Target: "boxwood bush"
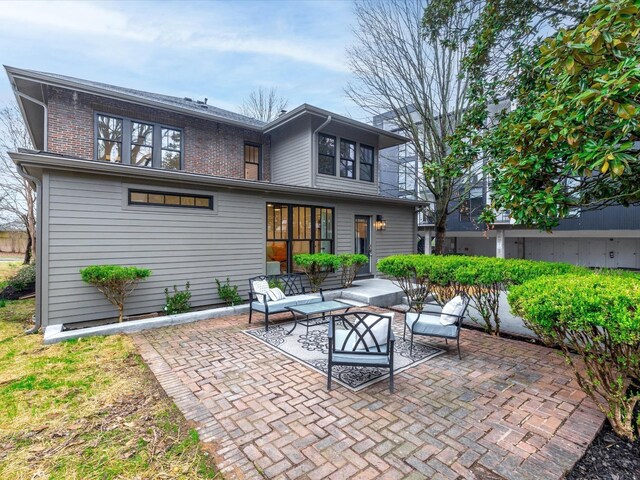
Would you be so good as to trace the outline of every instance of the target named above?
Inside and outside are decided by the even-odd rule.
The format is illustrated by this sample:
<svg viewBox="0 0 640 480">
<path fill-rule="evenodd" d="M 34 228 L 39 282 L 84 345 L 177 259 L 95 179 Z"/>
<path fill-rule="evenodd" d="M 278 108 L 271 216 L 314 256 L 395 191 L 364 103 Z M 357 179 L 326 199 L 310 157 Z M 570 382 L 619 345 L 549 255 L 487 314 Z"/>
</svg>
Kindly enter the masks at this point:
<svg viewBox="0 0 640 480">
<path fill-rule="evenodd" d="M 369 257 L 363 254 L 340 254 L 338 257 L 339 264 L 341 268 L 341 284 L 343 288 L 347 288 L 351 286 L 360 268 L 369 262 Z"/>
<path fill-rule="evenodd" d="M 442 305 L 452 298 L 458 291 L 464 291 L 470 296 L 472 304 L 479 313 L 486 331 L 495 335 L 500 335 L 499 305 L 500 293 L 511 285 L 544 275 L 557 275 L 571 273 L 589 273 L 586 269 L 568 264 L 511 259 L 507 260 L 496 258 L 453 255 L 449 256 L 421 255 L 396 255 L 379 260 L 377 266 L 378 270 L 392 278 L 419 310 L 426 296 L 431 294 L 436 301 Z"/>
<path fill-rule="evenodd" d="M 339 267 L 339 259 L 336 255 L 327 253 L 316 253 L 314 254 L 297 254 L 293 256 L 294 263 L 302 269 L 308 278 L 313 292 L 317 292 L 330 272 Z"/>
<path fill-rule="evenodd" d="M 132 266 L 106 265 L 92 265 L 80 270 L 80 274 L 83 281 L 96 287 L 99 291 L 103 293 L 109 302 L 113 304 L 118 310 L 118 321 L 122 323 L 123 319 L 124 303 L 126 299 L 134 290 L 139 282 L 147 278 L 151 275 L 151 270 Z"/>
<path fill-rule="evenodd" d="M 632 275 L 611 275 L 591 273 L 587 275 L 568 275 L 533 279 L 511 289 L 508 298 L 513 312 L 523 318 L 527 326 L 542 338 L 547 344 L 559 346 L 571 366 L 581 387 L 607 416 L 617 434 L 630 440 L 634 440 L 640 419 L 634 417 L 634 410 L 640 401 L 640 279 Z M 583 362 L 577 362 L 571 351 L 576 352 Z"/>
</svg>

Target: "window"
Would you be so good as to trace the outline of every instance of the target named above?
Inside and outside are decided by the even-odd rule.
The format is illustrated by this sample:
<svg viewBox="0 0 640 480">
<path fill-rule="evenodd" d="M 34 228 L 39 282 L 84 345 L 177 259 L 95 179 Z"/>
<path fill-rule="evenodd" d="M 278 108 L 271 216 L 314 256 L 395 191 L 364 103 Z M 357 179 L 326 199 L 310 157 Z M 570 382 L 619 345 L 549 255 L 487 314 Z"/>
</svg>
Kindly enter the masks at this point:
<svg viewBox="0 0 640 480">
<path fill-rule="evenodd" d="M 340 139 L 340 176 L 344 178 L 355 178 L 356 147 L 356 143 L 345 139 Z"/>
<path fill-rule="evenodd" d="M 484 206 L 484 194 L 482 186 L 475 186 L 470 189 L 462 203 L 459 210 L 459 220 L 462 222 L 469 222 L 480 214 Z"/>
<path fill-rule="evenodd" d="M 374 182 L 374 148 L 366 145 L 360 144 L 360 168 L 359 179 L 364 181 Z"/>
<path fill-rule="evenodd" d="M 330 175 L 336 175 L 336 139 L 335 137 L 322 134 L 318 134 L 318 173 Z"/>
<path fill-rule="evenodd" d="M 96 144 L 96 160 L 153 168 L 173 169 L 177 170 L 182 168 L 183 142 L 181 130 L 152 123 L 101 114 L 96 114 L 95 130 Z"/>
<path fill-rule="evenodd" d="M 97 120 L 97 158 L 104 161 L 116 163 L 122 163 L 123 120 L 119 118 L 110 117 L 102 115 L 98 115 Z"/>
<path fill-rule="evenodd" d="M 333 208 L 268 203 L 267 207 L 266 244 L 266 262 L 277 262 L 281 273 L 296 271 L 296 267 L 293 262 L 293 255 L 300 253 L 333 253 L 334 249 L 333 226 Z"/>
<path fill-rule="evenodd" d="M 176 207 L 213 210 L 213 197 L 205 195 L 198 195 L 175 193 L 140 190 L 129 189 L 128 205 L 150 205 Z"/>
<path fill-rule="evenodd" d="M 261 180 L 261 147 L 257 145 L 245 144 L 244 147 L 245 179 L 254 180 Z"/>
</svg>

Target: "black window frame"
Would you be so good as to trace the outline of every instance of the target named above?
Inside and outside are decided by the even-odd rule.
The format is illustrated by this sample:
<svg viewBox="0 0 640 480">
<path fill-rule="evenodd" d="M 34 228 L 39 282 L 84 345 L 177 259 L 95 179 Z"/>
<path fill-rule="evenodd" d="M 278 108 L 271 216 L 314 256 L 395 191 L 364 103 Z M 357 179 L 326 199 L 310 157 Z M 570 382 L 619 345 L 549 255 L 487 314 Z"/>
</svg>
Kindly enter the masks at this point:
<svg viewBox="0 0 640 480">
<path fill-rule="evenodd" d="M 110 162 L 142 168 L 151 168 L 170 171 L 175 170 L 179 171 L 184 169 L 185 132 L 183 128 L 161 123 L 149 121 L 131 117 L 114 114 L 102 111 L 94 111 L 94 160 L 99 161 L 104 161 L 98 159 L 98 140 L 103 138 L 99 136 L 98 119 L 99 116 L 118 119 L 122 122 L 121 162 Z M 132 141 L 132 122 L 153 126 L 152 143 L 152 162 L 151 166 L 136 165 L 131 162 L 131 153 L 132 147 L 137 144 Z M 178 169 L 166 169 L 162 168 L 162 151 L 168 149 L 163 149 L 162 144 L 162 129 L 167 129 L 180 132 L 180 150 L 171 150 L 180 153 L 180 164 Z"/>
<path fill-rule="evenodd" d="M 214 210 L 214 200 L 213 195 L 194 194 L 181 192 L 164 191 L 154 190 L 149 190 L 134 188 L 128 188 L 127 201 L 129 206 L 157 206 L 171 208 L 175 208 L 199 210 Z M 194 200 L 194 205 L 172 204 L 153 202 L 141 202 L 132 200 L 132 194 L 136 193 L 141 194 L 186 197 L 197 199 L 205 199 L 209 202 L 207 206 L 196 206 Z"/>
<path fill-rule="evenodd" d="M 338 146 L 337 137 L 335 136 L 322 133 L 318 133 L 317 148 L 318 174 L 332 176 L 336 176 L 336 161 L 338 153 Z M 320 153 L 320 144 L 321 138 L 333 139 L 333 156 L 328 155 Z M 321 166 L 321 158 L 326 160 L 331 159 L 332 173 L 328 173 L 321 171 L 320 164 Z"/>
<path fill-rule="evenodd" d="M 358 180 L 365 181 L 373 183 L 375 180 L 375 148 L 372 146 L 360 143 L 359 146 L 359 171 Z M 362 165 L 369 165 L 371 169 L 371 179 L 362 179 Z M 371 163 L 364 162 L 361 160 L 365 157 L 362 154 L 363 149 L 371 151 Z"/>
<path fill-rule="evenodd" d="M 248 180 L 254 180 L 252 179 L 248 179 L 246 175 L 246 164 L 248 163 L 254 165 L 256 164 L 252 162 L 247 162 L 246 151 L 246 146 L 258 148 L 258 177 L 255 181 L 263 181 L 263 151 L 262 144 L 251 142 L 245 141 L 243 145 L 243 150 L 244 168 L 245 166 L 244 173 L 244 178 Z"/>
<path fill-rule="evenodd" d="M 358 143 L 355 141 L 340 137 L 340 146 L 339 150 L 340 154 L 340 167 L 339 174 L 340 178 L 352 179 L 355 180 L 357 174 L 356 169 L 357 165 L 358 147 Z M 343 157 L 343 144 L 347 144 L 353 146 L 353 159 L 347 157 Z M 349 176 L 343 173 L 343 162 L 345 165 L 344 173 L 348 172 L 347 164 L 351 163 L 351 168 L 352 176 Z"/>
<path fill-rule="evenodd" d="M 277 202 L 267 202 L 265 206 L 266 221 L 265 226 L 265 249 L 268 242 L 286 242 L 287 266 L 287 273 L 293 273 L 293 242 L 298 241 L 310 241 L 310 253 L 320 253 L 322 252 L 315 252 L 316 242 L 331 242 L 331 251 L 322 253 L 335 253 L 335 247 L 336 241 L 335 236 L 335 207 L 331 207 L 315 205 L 285 203 Z M 287 238 L 270 238 L 268 234 L 269 230 L 269 220 L 268 216 L 269 206 L 276 207 L 287 207 Z M 304 208 L 311 208 L 311 239 L 298 239 L 294 238 L 293 211 L 295 207 Z M 330 240 L 326 238 L 316 238 L 316 212 L 319 210 L 331 210 L 331 231 L 332 237 Z"/>
</svg>

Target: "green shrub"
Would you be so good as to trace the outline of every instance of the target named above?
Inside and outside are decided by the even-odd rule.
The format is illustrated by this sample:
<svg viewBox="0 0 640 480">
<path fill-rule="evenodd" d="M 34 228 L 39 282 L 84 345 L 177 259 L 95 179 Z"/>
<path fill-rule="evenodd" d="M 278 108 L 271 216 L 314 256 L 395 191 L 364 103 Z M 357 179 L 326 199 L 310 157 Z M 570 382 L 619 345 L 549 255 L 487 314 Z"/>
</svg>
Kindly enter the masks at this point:
<svg viewBox="0 0 640 480">
<path fill-rule="evenodd" d="M 282 282 L 277 278 L 269 278 L 268 281 L 269 288 L 278 288 L 284 292 L 284 286 Z"/>
<path fill-rule="evenodd" d="M 343 288 L 347 288 L 351 286 L 360 268 L 368 263 L 369 257 L 363 254 L 340 254 L 338 257 L 339 264 L 341 268 L 341 284 Z"/>
<path fill-rule="evenodd" d="M 312 292 L 318 292 L 322 284 L 330 272 L 339 267 L 339 260 L 336 255 L 327 253 L 316 253 L 314 254 L 297 254 L 293 256 L 294 263 L 303 270 L 307 277 L 310 283 Z"/>
<path fill-rule="evenodd" d="M 165 297 L 165 304 L 163 311 L 168 315 L 178 314 L 187 312 L 191 309 L 190 300 L 192 295 L 189 290 L 191 284 L 187 281 L 185 291 L 179 291 L 175 285 L 173 287 L 173 294 L 170 294 L 168 288 L 164 289 Z"/>
<path fill-rule="evenodd" d="M 227 277 L 226 281 L 223 285 L 218 279 L 214 279 L 217 285 L 218 294 L 220 299 L 226 302 L 227 305 L 232 306 L 242 303 L 242 299 L 238 292 L 238 285 L 231 285 L 229 277 Z"/>
<path fill-rule="evenodd" d="M 500 335 L 499 305 L 500 293 L 515 284 L 544 275 L 579 274 L 588 274 L 589 270 L 569 264 L 512 259 L 508 260 L 490 257 L 481 257 L 454 255 L 448 256 L 425 255 L 396 255 L 378 260 L 377 269 L 393 279 L 418 309 L 422 307 L 422 303 L 430 293 L 441 306 L 460 291 L 465 291 L 470 297 L 471 303 L 481 316 L 483 325 L 486 331 L 495 335 Z"/>
<path fill-rule="evenodd" d="M 118 321 L 122 323 L 123 319 L 124 303 L 127 297 L 132 293 L 139 282 L 144 279 L 148 278 L 151 274 L 151 270 L 132 266 L 104 265 L 92 265 L 80 270 L 80 274 L 83 281 L 95 286 L 99 291 L 103 293 L 109 302 L 116 306 L 119 316 Z"/>
<path fill-rule="evenodd" d="M 27 290 L 31 288 L 35 285 L 36 279 L 36 264 L 28 264 L 21 267 L 15 275 L 8 280 L 8 285 L 14 288 L 16 292 L 21 292 Z"/>
<path fill-rule="evenodd" d="M 607 416 L 617 434 L 631 440 L 635 437 L 635 432 L 639 427 L 639 420 L 633 418 L 633 413 L 640 400 L 640 279 L 625 276 L 596 274 L 580 275 L 549 276 L 533 279 L 511 289 L 508 298 L 513 312 L 523 318 L 527 326 L 537 334 L 548 344 L 560 346 L 568 363 L 572 366 L 579 384 Z M 577 353 L 583 361 L 585 368 L 571 355 L 572 351 Z"/>
<path fill-rule="evenodd" d="M 2 308 L 6 307 L 7 303 L 7 301 L 3 299 L 0 299 L 0 308 Z"/>
</svg>

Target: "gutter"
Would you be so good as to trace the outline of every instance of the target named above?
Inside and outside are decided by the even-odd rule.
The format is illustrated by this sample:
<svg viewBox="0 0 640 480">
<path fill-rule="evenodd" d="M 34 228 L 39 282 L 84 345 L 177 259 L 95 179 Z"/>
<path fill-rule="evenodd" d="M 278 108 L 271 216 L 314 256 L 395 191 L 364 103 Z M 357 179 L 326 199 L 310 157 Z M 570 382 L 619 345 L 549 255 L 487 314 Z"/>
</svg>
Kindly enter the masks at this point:
<svg viewBox="0 0 640 480">
<path fill-rule="evenodd" d="M 42 308 L 41 304 L 42 266 L 42 249 L 43 247 L 41 239 L 41 220 L 42 204 L 43 200 L 42 195 L 41 182 L 38 178 L 28 174 L 22 165 L 16 164 L 17 171 L 21 176 L 35 185 L 36 195 L 36 217 L 35 221 L 36 255 L 36 310 L 34 316 L 34 327 L 25 331 L 26 334 L 32 334 L 36 333 L 40 330 L 42 321 L 41 312 Z"/>
<path fill-rule="evenodd" d="M 311 180 L 310 184 L 315 188 L 316 186 L 316 178 L 318 151 L 318 145 L 316 139 L 317 133 L 322 129 L 328 125 L 332 120 L 332 116 L 328 115 L 325 121 L 317 128 L 312 132 L 312 136 L 311 140 L 312 144 L 312 156 L 310 164 L 311 166 L 310 178 Z M 336 145 L 336 154 L 338 151 L 338 145 Z"/>
</svg>

